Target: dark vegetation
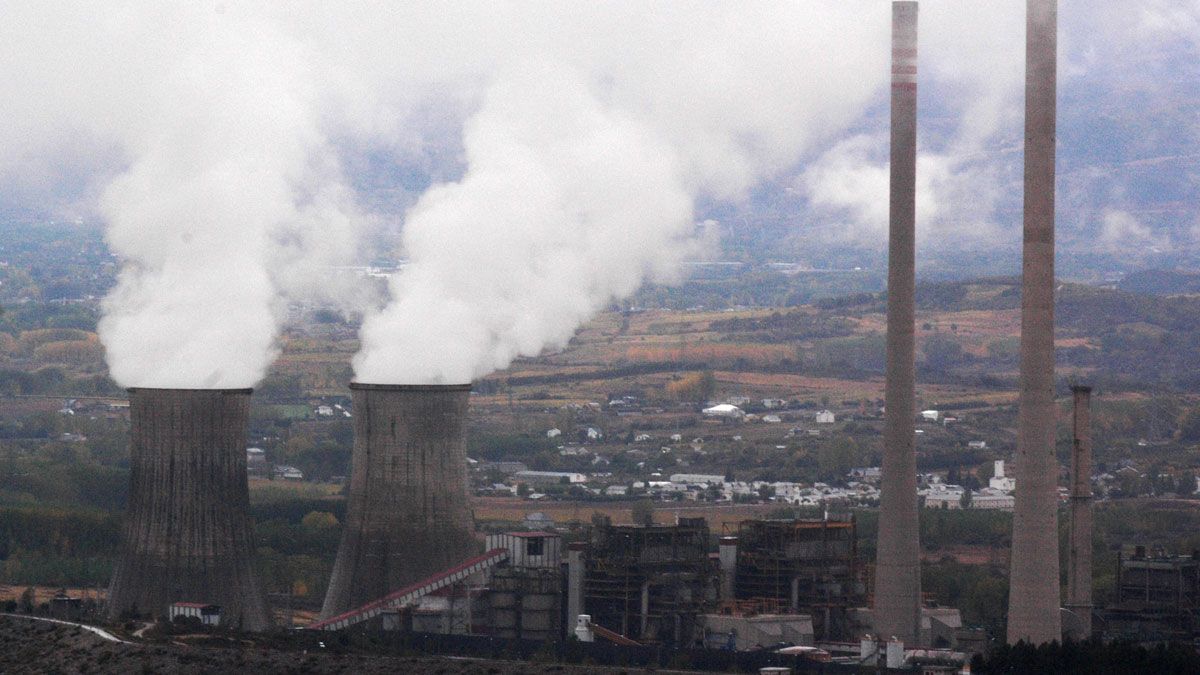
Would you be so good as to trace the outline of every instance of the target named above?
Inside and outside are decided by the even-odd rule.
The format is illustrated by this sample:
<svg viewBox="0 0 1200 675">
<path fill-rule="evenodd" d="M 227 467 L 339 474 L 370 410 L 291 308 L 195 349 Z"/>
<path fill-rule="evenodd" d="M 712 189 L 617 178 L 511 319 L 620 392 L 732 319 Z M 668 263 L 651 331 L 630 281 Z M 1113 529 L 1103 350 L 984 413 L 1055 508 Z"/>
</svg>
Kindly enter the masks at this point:
<svg viewBox="0 0 1200 675">
<path fill-rule="evenodd" d="M 971 672 L 989 675 L 1007 673 L 1082 674 L 1090 675 L 1094 673 L 1144 675 L 1148 673 L 1182 675 L 1200 672 L 1200 655 L 1193 647 L 1182 645 L 1161 645 L 1149 648 L 1133 644 L 1116 642 L 1107 644 L 1097 641 L 1080 642 L 1068 642 L 1064 644 L 1054 643 L 1033 647 L 1022 642 L 1014 646 L 1000 645 L 985 657 L 976 657 L 971 664 Z"/>
<path fill-rule="evenodd" d="M 146 632 L 147 644 L 119 644 L 108 642 L 78 628 L 0 616 L 0 671 L 7 673 L 222 673 L 237 672 L 330 674 L 435 673 L 442 675 L 598 675 L 623 673 L 661 666 L 723 672 L 756 672 L 764 665 L 794 665 L 796 672 L 858 672 L 854 668 L 824 667 L 764 651 L 747 653 L 703 650 L 672 651 L 655 647 L 621 648 L 603 642 L 554 644 L 538 641 L 494 640 L 484 637 L 418 634 L 389 635 L 344 633 L 277 632 L 249 635 L 181 623 L 156 625 Z"/>
<path fill-rule="evenodd" d="M 736 318 L 711 322 L 710 329 L 715 331 L 739 333 L 738 339 L 753 338 L 756 342 L 783 343 L 807 339 L 845 337 L 853 334 L 854 328 L 853 323 L 842 317 L 796 312 L 785 313 L 775 312 L 765 317 L 753 318 Z"/>
</svg>

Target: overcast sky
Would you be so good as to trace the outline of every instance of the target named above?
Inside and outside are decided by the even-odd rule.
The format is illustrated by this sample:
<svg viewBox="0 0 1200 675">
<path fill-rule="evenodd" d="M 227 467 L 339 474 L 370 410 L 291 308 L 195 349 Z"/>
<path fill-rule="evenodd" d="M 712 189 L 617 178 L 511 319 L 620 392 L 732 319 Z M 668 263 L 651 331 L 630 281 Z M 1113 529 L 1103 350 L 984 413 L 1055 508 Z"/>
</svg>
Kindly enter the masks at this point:
<svg viewBox="0 0 1200 675">
<path fill-rule="evenodd" d="M 364 333 L 367 349 L 356 365 L 369 372 L 395 360 L 386 351 L 372 358 L 372 345 L 402 344 L 417 352 L 473 316 L 455 350 L 474 353 L 466 362 L 427 364 L 389 377 L 462 380 L 564 340 L 594 309 L 650 280 L 672 279 L 678 260 L 714 247 L 709 211 L 771 221 L 802 259 L 817 260 L 825 245 L 880 251 L 886 229 L 887 88 L 890 4 L 881 0 L 698 3 L 432 2 L 428 3 L 60 2 L 0 0 L 0 206 L 103 223 L 124 268 L 101 327 L 118 380 L 153 371 L 142 363 L 150 353 L 166 364 L 176 357 L 179 335 L 152 330 L 167 324 L 206 344 L 232 343 L 213 362 L 241 362 L 233 377 L 200 360 L 187 382 L 251 381 L 272 358 L 280 302 L 316 296 L 361 305 L 353 289 L 314 284 L 314 268 L 360 259 L 367 234 L 403 228 L 402 248 L 415 264 Z M 1123 261 L 1194 264 L 1200 224 L 1200 0 L 1061 0 L 1060 5 L 1060 251 Z M 1015 250 L 1019 237 L 1025 3 L 988 0 L 928 0 L 921 4 L 918 218 L 921 250 L 946 258 Z M 413 313 L 432 317 L 428 335 L 404 333 Z M 488 283 L 463 285 L 464 274 Z"/>
</svg>

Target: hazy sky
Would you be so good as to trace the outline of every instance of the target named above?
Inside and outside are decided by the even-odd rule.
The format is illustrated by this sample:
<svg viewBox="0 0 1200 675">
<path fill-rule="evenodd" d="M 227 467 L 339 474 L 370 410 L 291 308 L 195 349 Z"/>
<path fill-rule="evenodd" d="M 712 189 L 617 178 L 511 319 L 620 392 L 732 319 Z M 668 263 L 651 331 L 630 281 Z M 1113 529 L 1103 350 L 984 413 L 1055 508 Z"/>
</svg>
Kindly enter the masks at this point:
<svg viewBox="0 0 1200 675">
<path fill-rule="evenodd" d="M 886 97 L 890 4 L 879 0 L 773 3 L 282 3 L 0 2 L 0 205 L 102 220 L 124 265 L 101 326 L 114 378 L 127 385 L 241 386 L 255 382 L 274 356 L 280 306 L 287 300 L 319 297 L 361 306 L 357 289 L 314 283 L 316 268 L 356 259 L 365 234 L 404 222 L 403 251 L 414 265 L 392 285 L 390 306 L 371 311 L 357 368 L 360 379 L 461 382 L 568 338 L 581 320 L 648 279 L 671 279 L 675 262 L 706 244 L 697 203 L 726 203 L 752 219 L 764 190 L 787 207 L 783 224 L 806 256 L 829 242 L 877 250 L 886 230 Z M 1060 4 L 1060 238 L 1063 249 L 1127 258 L 1197 249 L 1200 141 L 1200 0 L 1063 0 Z M 920 5 L 921 112 L 918 215 L 921 245 L 930 251 L 985 250 L 1018 242 L 1025 3 L 984 0 L 928 0 Z"/>
</svg>

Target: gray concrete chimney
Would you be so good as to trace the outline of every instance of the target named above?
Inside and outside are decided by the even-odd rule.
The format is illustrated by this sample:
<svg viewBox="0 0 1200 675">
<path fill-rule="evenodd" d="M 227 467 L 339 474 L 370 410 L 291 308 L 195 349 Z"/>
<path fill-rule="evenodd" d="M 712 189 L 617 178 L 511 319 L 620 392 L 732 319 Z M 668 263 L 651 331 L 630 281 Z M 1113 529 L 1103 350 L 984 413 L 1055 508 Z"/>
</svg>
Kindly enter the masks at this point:
<svg viewBox="0 0 1200 675">
<path fill-rule="evenodd" d="M 1057 534 L 1057 487 L 1058 465 L 1055 454 L 1056 414 L 1054 399 L 1054 317 L 1056 66 L 1057 0 L 1027 0 L 1024 208 L 1019 416 L 1009 613 L 1007 637 L 1010 645 L 1022 640 L 1035 645 L 1061 639 L 1058 539 Z"/>
<path fill-rule="evenodd" d="M 1091 475 L 1092 471 L 1092 445 L 1090 429 L 1090 410 L 1091 388 L 1087 386 L 1073 386 L 1073 431 L 1071 507 L 1070 514 L 1070 546 L 1068 568 L 1068 595 L 1066 607 L 1079 617 L 1082 634 L 1075 639 L 1084 640 L 1091 636 L 1092 592 L 1092 548 L 1093 528 Z"/>
<path fill-rule="evenodd" d="M 880 510 L 874 592 L 874 630 L 878 635 L 895 636 L 907 644 L 917 644 L 920 622 L 920 589 L 919 538 L 914 423 L 916 413 L 914 336 L 915 316 L 915 192 L 916 158 L 917 32 L 918 2 L 903 1 L 892 4 L 892 63 L 889 256 L 886 357 L 885 423 Z"/>
</svg>

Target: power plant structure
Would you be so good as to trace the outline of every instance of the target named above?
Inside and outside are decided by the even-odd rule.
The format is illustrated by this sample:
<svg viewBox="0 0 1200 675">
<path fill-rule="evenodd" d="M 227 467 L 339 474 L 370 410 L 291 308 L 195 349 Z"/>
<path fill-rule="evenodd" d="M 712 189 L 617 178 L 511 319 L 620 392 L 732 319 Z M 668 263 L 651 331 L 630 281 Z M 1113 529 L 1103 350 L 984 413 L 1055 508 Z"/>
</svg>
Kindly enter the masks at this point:
<svg viewBox="0 0 1200 675">
<path fill-rule="evenodd" d="M 1071 479 L 1069 552 L 1068 559 L 1068 589 L 1066 607 L 1078 620 L 1076 639 L 1088 639 L 1092 633 L 1092 553 L 1093 527 L 1091 474 L 1092 470 L 1092 447 L 1090 427 L 1090 410 L 1091 388 L 1087 386 L 1077 385 L 1072 387 L 1073 397 L 1073 437 Z"/>
<path fill-rule="evenodd" d="M 653 640 L 674 645 L 689 645 L 696 629 L 696 620 L 706 604 L 711 604 L 717 597 L 718 577 L 708 555 L 709 531 L 704 518 L 679 518 L 677 525 L 614 525 L 603 516 L 593 527 L 585 555 L 582 592 L 584 606 L 595 624 L 637 640 Z"/>
<path fill-rule="evenodd" d="M 681 518 L 674 526 L 594 524 L 587 542 L 571 546 L 564 564 L 561 539 L 549 532 L 511 533 L 491 540 L 483 554 L 475 534 L 468 489 L 465 426 L 471 385 L 407 385 L 352 383 L 354 442 L 347 514 L 328 590 L 315 627 L 337 629 L 382 616 L 384 623 L 415 625 L 401 612 L 442 592 L 450 609 L 442 616 L 431 608 L 414 624 L 511 638 L 545 640 L 568 633 L 585 614 L 596 632 L 619 639 L 681 646 L 708 643 L 706 621 L 720 622 L 722 636 L 753 613 L 817 639 L 844 640 L 856 630 L 850 611 L 867 594 L 857 557 L 855 521 L 750 521 L 721 541 L 715 558 L 709 551 L 710 533 L 705 520 Z M 263 631 L 272 621 L 253 569 L 245 445 L 251 389 L 130 389 L 132 470 L 129 506 L 109 595 L 110 618 L 136 612 L 163 616 L 170 605 L 181 602 L 220 606 L 226 624 Z M 1062 638 L 1059 590 L 1054 381 L 1054 301 L 1057 0 L 1027 0 L 1025 157 L 1019 418 L 1007 641 L 1044 644 Z M 915 434 L 915 223 L 918 2 L 892 2 L 891 119 L 885 421 L 877 550 L 870 628 L 881 640 L 923 645 L 920 561 Z M 1090 388 L 1074 387 L 1074 441 L 1068 607 L 1081 617 L 1083 638 L 1091 634 L 1091 486 Z M 1149 558 L 1142 552 L 1121 566 L 1120 594 L 1130 616 L 1156 608 L 1184 617 L 1172 626 L 1195 625 L 1199 553 L 1190 559 Z M 1176 581 L 1176 599 L 1170 604 L 1171 577 Z"/>
<path fill-rule="evenodd" d="M 1055 183 L 1057 0 L 1027 0 L 1024 204 L 1019 410 L 1015 500 L 1007 639 L 1010 644 L 1022 641 L 1036 645 L 1062 639 L 1057 522 L 1058 495 L 1057 490 L 1058 465 L 1055 452 L 1056 432 L 1054 330 Z"/>
<path fill-rule="evenodd" d="M 127 613 L 148 613 L 155 617 L 167 615 L 169 606 L 180 601 L 220 605 L 224 623 L 255 631 L 266 629 L 272 623 L 252 563 L 253 541 L 249 510 L 245 444 L 251 389 L 169 389 L 135 388 L 129 390 L 131 423 L 131 487 L 120 552 L 109 591 L 108 613 L 113 620 Z"/>
<path fill-rule="evenodd" d="M 547 642 L 618 660 L 652 649 L 761 652 L 770 645 L 792 644 L 848 666 L 875 662 L 865 652 L 858 630 L 863 624 L 864 569 L 857 557 L 856 524 L 852 517 L 742 521 L 735 527 L 739 535 L 719 538 L 716 555 L 706 519 L 677 517 L 675 524 L 615 525 L 608 517 L 596 515 L 577 540 L 565 546 L 562 534 L 542 530 L 487 535 L 485 553 L 458 562 L 407 586 L 307 626 L 311 630 L 357 629 L 411 632 L 419 643 L 436 634 L 460 636 L 462 646 L 512 641 L 506 649 L 543 648 Z M 963 630 L 957 609 L 925 609 L 925 640 L 961 665 L 984 645 L 976 630 Z M 576 642 L 604 642 L 595 653 Z M 899 640 L 884 640 L 897 648 L 900 658 L 906 655 Z"/>
<path fill-rule="evenodd" d="M 917 644 L 921 622 L 918 508 L 914 426 L 915 406 L 915 207 L 917 71 L 917 1 L 901 1 L 892 4 L 891 162 L 890 168 L 888 294 L 887 307 L 885 425 L 873 616 L 874 629 L 879 635 L 898 638 L 907 644 Z"/>
<path fill-rule="evenodd" d="M 1163 550 L 1149 550 L 1144 546 L 1135 546 L 1131 554 L 1125 549 L 1118 552 L 1115 600 L 1103 612 L 1106 638 L 1148 643 L 1155 642 L 1192 642 L 1200 633 L 1200 550 L 1193 550 L 1190 555 L 1170 554 Z"/>
<path fill-rule="evenodd" d="M 850 624 L 849 610 L 861 606 L 865 593 L 864 570 L 858 559 L 856 521 L 850 517 L 794 520 L 754 520 L 740 522 L 736 538 L 726 538 L 721 544 L 735 548 L 734 566 L 734 597 L 741 602 L 769 601 L 774 612 L 804 613 L 811 616 L 814 637 L 824 640 L 848 640 L 854 637 Z M 723 550 L 721 559 L 724 564 L 727 551 Z"/>
<path fill-rule="evenodd" d="M 416 582 L 479 553 L 469 501 L 465 441 L 465 423 L 471 385 L 398 385 L 351 383 L 354 416 L 354 442 L 346 521 L 321 616 L 332 617 Z"/>
</svg>

